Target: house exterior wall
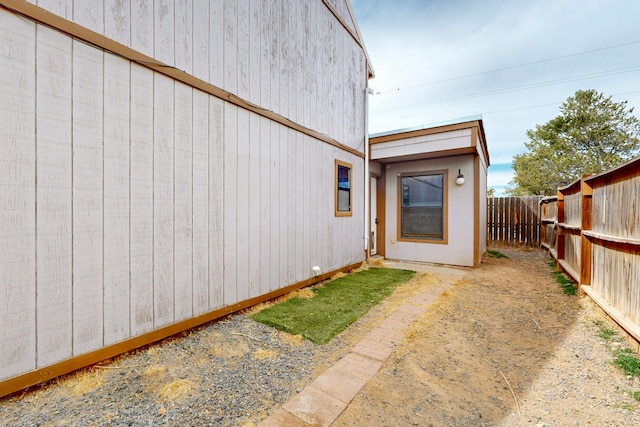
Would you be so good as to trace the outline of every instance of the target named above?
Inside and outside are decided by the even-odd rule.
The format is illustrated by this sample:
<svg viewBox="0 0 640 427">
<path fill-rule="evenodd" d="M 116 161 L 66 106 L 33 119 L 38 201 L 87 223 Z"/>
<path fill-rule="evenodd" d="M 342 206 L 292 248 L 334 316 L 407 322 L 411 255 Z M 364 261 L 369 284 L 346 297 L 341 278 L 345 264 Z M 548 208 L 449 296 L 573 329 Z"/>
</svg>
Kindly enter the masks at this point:
<svg viewBox="0 0 640 427">
<path fill-rule="evenodd" d="M 468 128 L 454 130 L 438 133 L 424 135 L 414 136 L 373 144 L 371 151 L 371 160 L 384 159 L 390 159 L 395 157 L 415 155 L 424 155 L 424 153 L 431 153 L 444 152 L 457 149 L 469 149 L 472 145 L 472 130 Z"/>
<path fill-rule="evenodd" d="M 364 260 L 362 233 L 364 194 L 362 142 L 364 138 L 364 90 L 367 78 L 365 53 L 322 2 L 148 1 L 40 1 L 37 5 L 204 80 L 286 118 L 277 121 L 178 80 L 0 8 L 0 138 L 4 147 L 0 162 L 0 296 L 0 396 L 28 383 L 8 379 L 40 369 L 39 381 L 79 366 L 62 362 L 88 354 L 123 342 L 124 349 L 148 343 L 135 337 L 148 336 L 153 340 L 175 331 L 171 326 L 309 279 L 316 264 L 326 273 Z M 346 217 L 334 216 L 335 159 L 352 164 L 353 215 Z M 314 137 L 311 131 L 331 135 L 336 145 Z M 63 363 L 52 371 L 44 368 Z"/>
<path fill-rule="evenodd" d="M 386 210 L 385 227 L 385 257 L 391 259 L 437 263 L 465 266 L 475 266 L 474 249 L 474 229 L 476 222 L 474 215 L 474 189 L 477 184 L 474 172 L 474 165 L 478 156 L 470 155 L 457 156 L 386 164 L 385 199 Z M 398 206 L 399 201 L 398 188 L 398 178 L 400 174 L 408 173 L 438 171 L 447 170 L 447 210 L 446 225 L 447 243 L 399 241 Z M 464 175 L 465 183 L 461 187 L 455 184 L 459 168 Z"/>
<path fill-rule="evenodd" d="M 479 155 L 476 162 L 478 171 L 477 176 L 476 196 L 478 208 L 478 221 L 476 225 L 477 229 L 478 237 L 477 243 L 478 247 L 477 252 L 475 256 L 476 266 L 480 265 L 483 254 L 486 252 L 487 246 L 487 174 L 488 168 L 486 160 L 483 155 Z"/>
<path fill-rule="evenodd" d="M 364 132 L 364 88 L 366 84 L 367 63 L 362 47 L 351 36 L 356 26 L 348 12 L 350 7 L 345 0 L 332 0 L 328 2 L 332 10 L 321 0 L 306 1 L 288 0 L 257 1 L 219 0 L 136 0 L 132 1 L 110 0 L 28 0 L 43 9 L 105 36 L 119 43 L 221 88 L 265 109 L 270 110 L 306 127 L 327 135 L 353 148 L 361 148 Z M 344 30 L 343 22 L 351 32 Z M 339 15 L 342 23 L 332 13 Z"/>
</svg>

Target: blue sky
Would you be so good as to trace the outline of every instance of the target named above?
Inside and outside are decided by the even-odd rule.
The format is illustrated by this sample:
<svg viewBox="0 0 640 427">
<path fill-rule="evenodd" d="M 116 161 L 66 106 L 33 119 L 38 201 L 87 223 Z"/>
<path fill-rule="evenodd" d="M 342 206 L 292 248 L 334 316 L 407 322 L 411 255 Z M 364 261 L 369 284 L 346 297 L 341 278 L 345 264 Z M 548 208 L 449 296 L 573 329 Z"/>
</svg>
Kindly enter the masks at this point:
<svg viewBox="0 0 640 427">
<path fill-rule="evenodd" d="M 374 133 L 482 115 L 491 159 L 488 182 L 500 195 L 512 176 L 511 162 L 514 155 L 525 151 L 526 131 L 557 116 L 560 104 L 577 90 L 594 89 L 618 102 L 627 100 L 635 109 L 634 114 L 640 117 L 640 0 L 535 0 L 523 1 L 501 0 L 350 0 L 376 75 L 369 83 L 376 93 L 370 99 L 370 132 Z"/>
</svg>

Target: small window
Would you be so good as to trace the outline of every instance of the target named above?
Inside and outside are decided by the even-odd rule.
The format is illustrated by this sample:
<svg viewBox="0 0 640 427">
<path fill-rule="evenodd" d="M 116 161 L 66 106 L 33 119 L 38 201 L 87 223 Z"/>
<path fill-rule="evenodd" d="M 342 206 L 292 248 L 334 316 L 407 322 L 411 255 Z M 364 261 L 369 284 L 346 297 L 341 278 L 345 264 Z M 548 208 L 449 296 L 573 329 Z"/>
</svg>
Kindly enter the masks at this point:
<svg viewBox="0 0 640 427">
<path fill-rule="evenodd" d="M 438 243 L 446 243 L 446 189 L 445 185 L 446 179 L 445 172 L 436 172 L 425 174 L 404 174 L 399 177 L 399 232 L 400 240 L 421 241 L 434 241 Z"/>
<path fill-rule="evenodd" d="M 352 200 L 352 165 L 347 163 L 336 160 L 335 165 L 336 182 L 335 193 L 335 216 L 351 216 L 352 214 L 351 208 Z"/>
</svg>

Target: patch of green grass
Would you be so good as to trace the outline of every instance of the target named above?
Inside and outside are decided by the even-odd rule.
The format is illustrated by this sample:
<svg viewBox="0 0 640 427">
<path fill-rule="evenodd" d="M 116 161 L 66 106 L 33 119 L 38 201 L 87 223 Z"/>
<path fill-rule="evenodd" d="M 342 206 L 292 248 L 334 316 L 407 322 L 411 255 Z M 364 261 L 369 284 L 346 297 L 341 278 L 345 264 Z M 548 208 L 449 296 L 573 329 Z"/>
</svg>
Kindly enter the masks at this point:
<svg viewBox="0 0 640 427">
<path fill-rule="evenodd" d="M 605 326 L 600 326 L 598 333 L 598 336 L 603 339 L 608 341 L 612 339 L 616 334 L 616 331 Z"/>
<path fill-rule="evenodd" d="M 614 364 L 623 370 L 626 375 L 636 377 L 640 377 L 640 359 L 635 355 L 631 349 L 627 348 L 623 348 L 616 351 L 616 356 L 613 362 Z"/>
<path fill-rule="evenodd" d="M 640 391 L 633 391 L 631 392 L 630 393 L 631 397 L 635 400 L 639 402 L 640 402 Z"/>
<path fill-rule="evenodd" d="M 326 343 L 365 313 L 394 290 L 399 285 L 406 282 L 414 275 L 414 271 L 382 268 L 371 268 L 360 272 L 341 277 L 313 290 L 316 294 L 313 298 L 308 299 L 300 298 L 293 298 L 265 309 L 251 316 L 255 320 L 262 323 L 293 334 L 299 334 L 318 345 Z"/>
<path fill-rule="evenodd" d="M 489 257 L 498 258 L 503 258 L 508 259 L 509 257 L 498 251 L 491 250 L 487 250 L 487 254 Z"/>
<path fill-rule="evenodd" d="M 552 275 L 556 281 L 560 286 L 562 290 L 565 295 L 577 295 L 577 288 L 572 281 L 565 276 L 561 271 L 556 270 L 556 265 L 555 261 L 549 261 L 548 265 L 553 268 Z"/>
<path fill-rule="evenodd" d="M 564 294 L 569 295 L 577 295 L 577 289 L 573 282 L 567 278 L 563 273 L 557 271 L 552 273 L 560 286 Z"/>
</svg>

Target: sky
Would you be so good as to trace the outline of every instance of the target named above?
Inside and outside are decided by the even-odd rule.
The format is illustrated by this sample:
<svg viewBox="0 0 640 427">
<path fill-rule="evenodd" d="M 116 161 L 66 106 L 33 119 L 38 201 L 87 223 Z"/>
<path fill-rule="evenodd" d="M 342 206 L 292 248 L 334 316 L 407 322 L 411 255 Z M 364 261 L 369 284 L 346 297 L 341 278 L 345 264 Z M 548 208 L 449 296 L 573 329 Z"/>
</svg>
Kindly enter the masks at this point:
<svg viewBox="0 0 640 427">
<path fill-rule="evenodd" d="M 482 116 L 491 164 L 488 173 L 488 186 L 501 196 L 513 175 L 511 164 L 514 155 L 526 152 L 527 132 L 559 115 L 561 104 L 578 90 L 594 89 L 617 102 L 627 101 L 636 116 L 640 117 L 640 0 L 350 0 L 376 76 L 368 84 L 375 92 L 370 98 L 369 134 Z"/>
</svg>

